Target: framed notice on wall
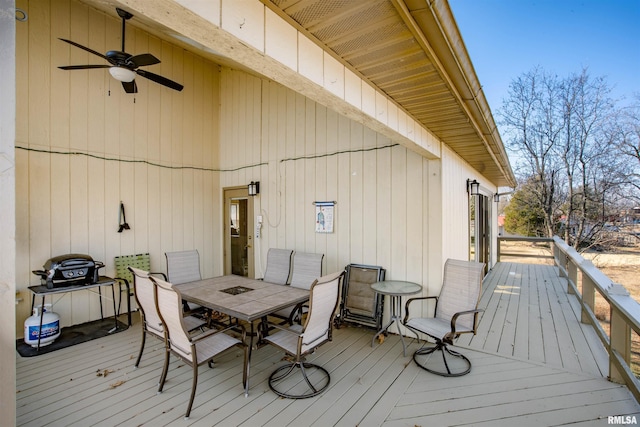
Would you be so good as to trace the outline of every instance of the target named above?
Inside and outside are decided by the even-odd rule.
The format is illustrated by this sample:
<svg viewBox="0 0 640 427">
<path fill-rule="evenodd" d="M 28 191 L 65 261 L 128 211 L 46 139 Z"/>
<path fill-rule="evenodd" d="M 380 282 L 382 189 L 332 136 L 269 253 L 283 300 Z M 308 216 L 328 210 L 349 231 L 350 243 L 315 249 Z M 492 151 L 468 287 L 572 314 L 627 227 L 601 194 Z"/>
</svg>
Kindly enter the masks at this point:
<svg viewBox="0 0 640 427">
<path fill-rule="evenodd" d="M 334 224 L 335 203 L 334 201 L 320 202 L 314 202 L 315 208 L 315 231 L 318 233 L 332 233 Z"/>
</svg>

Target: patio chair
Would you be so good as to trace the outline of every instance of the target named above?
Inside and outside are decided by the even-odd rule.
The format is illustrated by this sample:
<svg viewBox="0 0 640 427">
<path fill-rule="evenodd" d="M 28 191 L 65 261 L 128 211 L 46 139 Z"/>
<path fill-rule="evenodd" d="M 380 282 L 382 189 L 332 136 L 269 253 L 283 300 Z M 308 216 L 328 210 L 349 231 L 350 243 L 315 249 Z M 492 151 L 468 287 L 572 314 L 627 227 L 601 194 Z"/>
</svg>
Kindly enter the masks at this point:
<svg viewBox="0 0 640 427">
<path fill-rule="evenodd" d="M 350 264 L 345 267 L 345 276 L 343 282 L 342 299 L 339 318 L 336 320 L 338 327 L 344 322 L 351 322 L 374 328 L 378 331 L 382 328 L 382 316 L 384 300 L 384 295 L 376 292 L 371 288 L 371 284 L 385 280 L 385 269 L 380 266 L 375 266 L 356 264 Z"/>
<path fill-rule="evenodd" d="M 313 282 L 310 291 L 310 306 L 308 315 L 303 325 L 293 325 L 287 328 L 280 325 L 273 325 L 277 332 L 264 338 L 265 342 L 273 345 L 285 351 L 286 355 L 291 358 L 291 362 L 277 368 L 269 377 L 269 387 L 280 396 L 288 398 L 299 399 L 312 397 L 321 393 L 329 386 L 330 376 L 326 369 L 318 365 L 307 362 L 306 357 L 325 343 L 332 340 L 332 325 L 338 302 L 340 280 L 344 272 L 342 271 L 321 277 Z"/>
<path fill-rule="evenodd" d="M 285 249 L 269 248 L 267 255 L 267 261 L 266 268 L 263 280 L 270 283 L 284 285 L 288 284 L 290 276 L 292 255 L 294 251 Z"/>
<path fill-rule="evenodd" d="M 467 333 L 476 333 L 477 323 L 477 314 L 485 310 L 477 308 L 481 291 L 482 281 L 484 274 L 484 263 L 449 259 L 445 262 L 443 284 L 439 296 L 411 298 L 406 303 L 405 308 L 406 312 L 403 324 L 420 338 L 419 332 L 435 339 L 435 345 L 429 344 L 426 340 L 424 345 L 414 353 L 413 358 L 416 364 L 422 368 L 432 373 L 444 376 L 463 376 L 471 371 L 471 363 L 467 357 L 460 353 L 449 348 L 460 334 Z M 409 319 L 410 304 L 427 299 L 436 299 L 434 318 L 416 317 Z"/>
<path fill-rule="evenodd" d="M 212 359 L 216 356 L 234 346 L 244 349 L 244 364 L 242 384 L 246 395 L 248 392 L 247 371 L 248 347 L 244 342 L 245 334 L 243 329 L 242 340 L 232 337 L 224 332 L 232 329 L 237 330 L 238 326 L 230 327 L 220 330 L 212 329 L 195 336 L 190 336 L 182 314 L 182 300 L 179 290 L 173 287 L 172 284 L 163 280 L 151 277 L 151 281 L 155 283 L 155 303 L 165 331 L 164 335 L 167 354 L 171 352 L 193 368 L 193 376 L 191 393 L 185 416 L 188 420 L 192 407 L 196 391 L 199 366 L 206 363 L 212 368 Z M 168 370 L 164 368 L 158 392 L 162 392 Z M 168 363 L 167 357 L 164 364 Z"/>
<path fill-rule="evenodd" d="M 201 280 L 200 263 L 198 250 L 190 250 L 170 252 L 165 253 L 167 264 L 167 271 L 168 281 L 173 284 L 181 284 L 189 282 Z M 194 313 L 201 313 L 205 311 L 202 307 L 196 304 L 183 301 L 185 312 Z"/>
<path fill-rule="evenodd" d="M 322 262 L 325 254 L 296 252 L 293 257 L 293 270 L 290 285 L 295 287 L 309 290 L 314 282 L 316 278 L 320 277 L 322 273 Z"/>
<path fill-rule="evenodd" d="M 134 289 L 134 295 L 141 314 L 142 334 L 141 346 L 134 367 L 138 367 L 144 350 L 147 334 L 164 341 L 164 328 L 156 308 L 154 296 L 154 288 L 155 286 L 149 277 L 149 273 L 140 269 L 129 266 L 128 270 L 131 276 Z M 206 322 L 193 316 L 187 316 L 184 320 L 185 327 L 188 331 L 192 331 L 202 327 Z M 168 352 L 165 361 L 165 367 L 168 366 Z"/>
<path fill-rule="evenodd" d="M 316 278 L 321 276 L 322 272 L 322 263 L 324 254 L 295 252 L 293 256 L 293 269 L 290 286 L 302 289 L 309 290 Z M 282 319 L 291 325 L 295 322 L 301 323 L 301 317 L 306 310 L 306 307 L 303 303 L 293 307 L 289 307 L 274 313 L 274 316 Z"/>
</svg>

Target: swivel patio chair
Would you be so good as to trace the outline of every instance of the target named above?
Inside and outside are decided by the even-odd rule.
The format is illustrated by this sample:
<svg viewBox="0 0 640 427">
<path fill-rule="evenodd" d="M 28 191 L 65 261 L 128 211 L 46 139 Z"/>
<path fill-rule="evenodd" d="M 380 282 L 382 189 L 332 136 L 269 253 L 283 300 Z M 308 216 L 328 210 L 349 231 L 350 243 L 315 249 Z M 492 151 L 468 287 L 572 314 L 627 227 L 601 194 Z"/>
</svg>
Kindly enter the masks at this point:
<svg viewBox="0 0 640 427">
<path fill-rule="evenodd" d="M 286 249 L 270 248 L 267 254 L 267 261 L 266 268 L 263 280 L 270 283 L 284 285 L 288 284 L 290 276 L 292 255 L 294 251 Z"/>
<path fill-rule="evenodd" d="M 332 325 L 338 302 L 340 283 L 341 278 L 344 272 L 342 271 L 321 277 L 313 282 L 310 291 L 310 308 L 303 326 L 296 324 L 286 328 L 280 325 L 272 325 L 280 331 L 264 338 L 265 342 L 284 350 L 286 354 L 292 361 L 276 369 L 269 377 L 269 387 L 280 396 L 288 398 L 299 399 L 312 397 L 321 393 L 329 386 L 330 376 L 326 369 L 318 365 L 307 362 L 306 357 L 325 343 L 332 340 Z"/>
<path fill-rule="evenodd" d="M 155 283 L 155 303 L 165 331 L 164 336 L 167 354 L 171 352 L 192 367 L 193 373 L 192 388 L 190 398 L 184 419 L 188 419 L 192 408 L 197 386 L 198 367 L 203 364 L 208 363 L 209 367 L 213 367 L 212 359 L 216 356 L 232 347 L 236 346 L 244 350 L 244 363 L 242 383 L 245 394 L 248 394 L 247 370 L 248 352 L 248 347 L 244 342 L 245 335 L 243 330 L 242 341 L 226 334 L 231 329 L 237 330 L 238 326 L 230 327 L 220 330 L 212 329 L 195 336 L 190 336 L 183 318 L 182 300 L 179 290 L 172 286 L 172 284 L 163 280 L 151 277 L 151 281 Z M 166 366 L 162 375 L 158 392 L 162 392 L 167 374 Z M 168 362 L 168 358 L 165 358 L 165 366 Z"/>
<path fill-rule="evenodd" d="M 148 272 L 129 266 L 128 269 L 133 277 L 134 295 L 140 311 L 142 328 L 142 337 L 141 344 L 138 356 L 134 365 L 135 369 L 139 366 L 145 346 L 147 334 L 164 341 L 164 329 L 155 304 L 154 293 L 154 283 L 150 280 Z M 184 319 L 185 328 L 189 331 L 195 330 L 202 327 L 206 322 L 193 316 L 187 316 Z M 168 353 L 166 354 L 165 367 L 168 366 Z"/>
<path fill-rule="evenodd" d="M 411 298 L 406 303 L 405 308 L 406 312 L 403 324 L 420 338 L 420 334 L 425 334 L 435 340 L 435 345 L 427 342 L 413 354 L 413 359 L 418 366 L 434 374 L 445 376 L 463 376 L 471 371 L 471 363 L 467 357 L 460 353 L 449 348 L 460 334 L 467 333 L 476 333 L 477 323 L 477 315 L 484 310 L 477 308 L 479 300 L 484 272 L 484 264 L 470 261 L 462 261 L 449 259 L 445 262 L 443 284 L 439 296 Z M 428 299 L 436 299 L 434 318 L 419 317 L 409 318 L 410 304 Z"/>
</svg>

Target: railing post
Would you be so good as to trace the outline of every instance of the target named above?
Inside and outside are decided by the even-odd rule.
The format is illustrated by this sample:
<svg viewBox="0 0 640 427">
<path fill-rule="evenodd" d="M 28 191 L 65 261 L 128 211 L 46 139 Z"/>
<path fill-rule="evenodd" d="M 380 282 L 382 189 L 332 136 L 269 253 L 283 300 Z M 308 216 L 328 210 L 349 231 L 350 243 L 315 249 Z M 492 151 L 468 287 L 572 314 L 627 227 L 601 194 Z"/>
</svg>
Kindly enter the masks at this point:
<svg viewBox="0 0 640 427">
<path fill-rule="evenodd" d="M 628 324 L 625 320 L 621 312 L 611 305 L 610 316 L 610 333 L 609 366 L 609 379 L 613 382 L 622 384 L 626 383 L 625 378 L 618 369 L 617 365 L 614 361 L 614 351 L 618 353 L 625 362 L 627 366 L 630 366 L 631 330 Z"/>
<path fill-rule="evenodd" d="M 582 282 L 582 299 L 583 303 L 581 311 L 581 322 L 587 324 L 591 324 L 590 317 L 585 307 L 586 306 L 590 309 L 592 313 L 595 313 L 595 285 L 592 279 L 586 274 L 581 274 Z"/>
<path fill-rule="evenodd" d="M 567 276 L 568 281 L 567 292 L 569 294 L 575 294 L 574 287 L 577 288 L 578 283 L 577 279 L 577 275 L 578 269 L 576 264 L 573 260 L 569 260 L 567 264 L 568 274 L 568 278 Z M 574 286 L 570 286 L 572 282 Z"/>
</svg>

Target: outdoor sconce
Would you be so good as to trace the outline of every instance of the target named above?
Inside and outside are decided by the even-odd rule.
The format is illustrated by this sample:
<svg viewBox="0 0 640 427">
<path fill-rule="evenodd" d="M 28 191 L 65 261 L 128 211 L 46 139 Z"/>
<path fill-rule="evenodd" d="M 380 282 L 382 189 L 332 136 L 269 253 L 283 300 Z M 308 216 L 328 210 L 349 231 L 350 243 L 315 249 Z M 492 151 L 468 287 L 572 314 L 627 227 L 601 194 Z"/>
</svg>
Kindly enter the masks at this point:
<svg viewBox="0 0 640 427">
<path fill-rule="evenodd" d="M 499 202 L 500 200 L 500 196 L 505 196 L 513 194 L 513 191 L 507 191 L 509 192 L 499 193 L 495 193 L 493 197 L 493 199 L 495 202 Z"/>
<path fill-rule="evenodd" d="M 251 181 L 250 185 L 249 183 L 248 186 L 248 192 L 249 196 L 255 196 L 260 193 L 259 187 L 260 189 L 259 181 Z"/>
<path fill-rule="evenodd" d="M 467 191 L 469 195 L 479 195 L 479 188 L 480 184 L 477 180 L 473 180 L 467 179 Z"/>
</svg>

